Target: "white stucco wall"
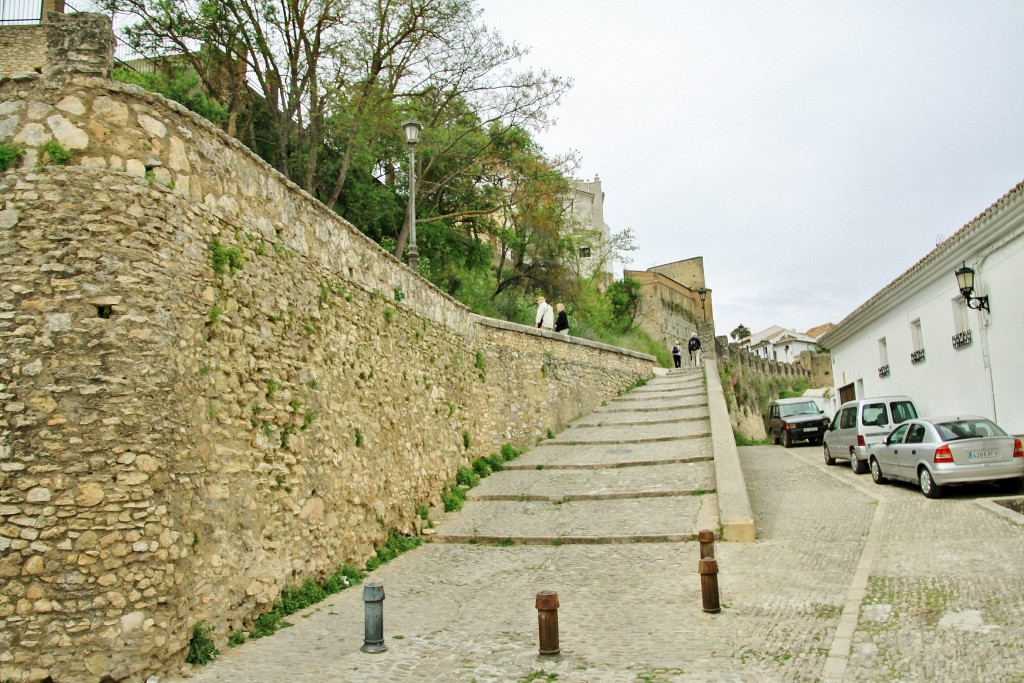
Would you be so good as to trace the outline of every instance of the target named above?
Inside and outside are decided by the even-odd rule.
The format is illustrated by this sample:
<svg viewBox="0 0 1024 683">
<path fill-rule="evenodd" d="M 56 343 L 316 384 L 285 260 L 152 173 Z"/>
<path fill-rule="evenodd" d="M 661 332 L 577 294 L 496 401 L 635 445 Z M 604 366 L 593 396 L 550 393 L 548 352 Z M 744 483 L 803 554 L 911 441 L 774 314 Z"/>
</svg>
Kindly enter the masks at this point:
<svg viewBox="0 0 1024 683">
<path fill-rule="evenodd" d="M 1024 434 L 1024 200 L 1014 191 L 1009 201 L 1000 203 L 946 241 L 917 265 L 883 290 L 821 341 L 831 348 L 836 391 L 849 383 L 857 387 L 857 398 L 889 394 L 911 395 L 924 415 L 977 413 L 994 419 L 1012 434 Z M 967 310 L 967 320 L 972 342 L 954 349 L 952 338 L 956 332 L 953 302 L 961 298 L 953 273 L 964 261 L 977 271 L 975 295 L 989 295 L 992 312 Z M 913 337 L 911 325 L 919 319 L 925 359 L 912 365 Z M 890 374 L 880 379 L 878 370 L 882 363 L 878 340 L 886 339 Z"/>
</svg>

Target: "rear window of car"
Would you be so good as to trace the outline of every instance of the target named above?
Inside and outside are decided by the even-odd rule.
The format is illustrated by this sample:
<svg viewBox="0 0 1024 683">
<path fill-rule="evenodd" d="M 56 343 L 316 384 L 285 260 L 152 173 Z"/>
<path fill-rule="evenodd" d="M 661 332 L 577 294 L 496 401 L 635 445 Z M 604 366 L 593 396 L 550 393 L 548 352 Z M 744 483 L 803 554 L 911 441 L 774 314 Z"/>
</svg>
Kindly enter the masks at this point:
<svg viewBox="0 0 1024 683">
<path fill-rule="evenodd" d="M 888 424 L 888 414 L 885 402 L 879 403 L 865 404 L 862 413 L 862 425 L 869 426 L 883 426 Z"/>
<path fill-rule="evenodd" d="M 889 403 L 893 422 L 898 423 L 917 418 L 918 416 L 914 404 L 909 401 L 894 401 Z"/>
<path fill-rule="evenodd" d="M 945 441 L 950 441 L 991 436 L 1006 436 L 1005 432 L 994 423 L 986 419 L 973 419 L 971 420 L 957 420 L 939 423 L 935 423 L 935 427 L 940 437 Z"/>
</svg>

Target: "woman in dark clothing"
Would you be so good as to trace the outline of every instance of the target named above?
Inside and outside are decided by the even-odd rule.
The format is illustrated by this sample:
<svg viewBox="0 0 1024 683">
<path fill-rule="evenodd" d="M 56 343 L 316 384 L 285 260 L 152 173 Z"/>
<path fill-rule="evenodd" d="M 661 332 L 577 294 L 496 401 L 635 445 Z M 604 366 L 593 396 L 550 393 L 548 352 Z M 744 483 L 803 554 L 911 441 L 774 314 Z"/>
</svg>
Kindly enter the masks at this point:
<svg viewBox="0 0 1024 683">
<path fill-rule="evenodd" d="M 556 306 L 557 315 L 555 325 L 554 327 L 555 331 L 564 335 L 568 336 L 569 332 L 569 325 L 567 315 L 563 304 L 559 302 Z"/>
</svg>

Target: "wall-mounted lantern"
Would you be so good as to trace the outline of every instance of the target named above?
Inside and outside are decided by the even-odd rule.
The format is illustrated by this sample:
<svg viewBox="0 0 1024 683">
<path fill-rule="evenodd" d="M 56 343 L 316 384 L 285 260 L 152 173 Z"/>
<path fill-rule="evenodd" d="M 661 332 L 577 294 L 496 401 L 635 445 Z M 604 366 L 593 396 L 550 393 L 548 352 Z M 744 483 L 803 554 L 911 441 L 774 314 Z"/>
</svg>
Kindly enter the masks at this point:
<svg viewBox="0 0 1024 683">
<path fill-rule="evenodd" d="M 987 296 L 973 297 L 972 293 L 974 289 L 975 275 L 975 270 L 966 266 L 965 261 L 963 266 L 955 271 L 955 275 L 957 280 L 959 291 L 966 300 L 968 307 L 977 310 L 985 310 L 990 312 L 989 297 Z"/>
<path fill-rule="evenodd" d="M 702 306 L 703 321 L 706 323 L 706 309 L 705 302 L 707 293 L 707 289 L 702 287 L 698 291 L 698 293 Z"/>
</svg>

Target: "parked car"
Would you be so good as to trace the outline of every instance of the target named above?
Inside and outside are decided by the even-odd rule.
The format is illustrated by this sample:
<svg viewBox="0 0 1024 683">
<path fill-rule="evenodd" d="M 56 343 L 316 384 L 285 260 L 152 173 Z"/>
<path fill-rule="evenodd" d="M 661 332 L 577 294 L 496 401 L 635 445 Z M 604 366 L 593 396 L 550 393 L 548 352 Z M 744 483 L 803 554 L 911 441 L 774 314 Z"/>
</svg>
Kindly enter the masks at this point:
<svg viewBox="0 0 1024 683">
<path fill-rule="evenodd" d="M 776 445 L 781 441 L 785 447 L 789 447 L 796 441 L 808 440 L 813 445 L 821 444 L 822 436 L 830 422 L 812 398 L 786 398 L 771 401 L 764 419 L 766 433 Z"/>
<path fill-rule="evenodd" d="M 1024 482 L 1024 448 L 1020 439 L 1010 436 L 992 421 L 977 415 L 927 419 L 913 419 L 899 426 L 881 443 L 870 447 L 869 464 L 873 480 L 878 484 L 894 479 L 916 483 L 927 498 L 938 498 L 946 485 L 996 480 L 1006 492 L 1016 492 Z"/>
<path fill-rule="evenodd" d="M 824 435 L 824 460 L 827 465 L 834 465 L 837 459 L 849 460 L 853 471 L 859 475 L 868 471 L 868 450 L 871 445 L 879 443 L 899 424 L 909 419 L 917 418 L 919 413 L 912 399 L 907 396 L 883 396 L 874 398 L 853 400 L 841 405 Z"/>
</svg>

